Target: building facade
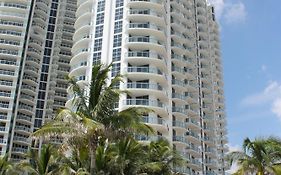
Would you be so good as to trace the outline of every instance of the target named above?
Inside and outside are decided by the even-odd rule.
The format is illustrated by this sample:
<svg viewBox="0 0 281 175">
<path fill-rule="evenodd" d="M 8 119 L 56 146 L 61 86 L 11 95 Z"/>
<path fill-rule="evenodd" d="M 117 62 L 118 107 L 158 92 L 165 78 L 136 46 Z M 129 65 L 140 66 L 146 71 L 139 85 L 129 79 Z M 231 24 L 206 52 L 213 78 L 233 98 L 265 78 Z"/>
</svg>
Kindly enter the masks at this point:
<svg viewBox="0 0 281 175">
<path fill-rule="evenodd" d="M 0 100 L 0 150 L 2 155 L 8 152 L 12 160 L 21 160 L 27 151 L 28 147 L 32 145 L 32 141 L 30 137 L 31 133 L 41 126 L 44 121 L 52 118 L 57 108 L 63 106 L 67 100 L 67 96 L 66 92 L 67 84 L 65 77 L 69 72 L 70 68 L 69 64 L 71 57 L 72 38 L 74 31 L 74 27 L 76 7 L 76 0 L 0 0 Z"/>
<path fill-rule="evenodd" d="M 157 132 L 156 136 L 137 135 L 137 139 L 144 142 L 165 138 L 188 160 L 188 164 L 182 168 L 175 167 L 175 170 L 187 174 L 225 174 L 226 167 L 224 157 L 227 150 L 226 123 L 224 108 L 223 81 L 218 24 L 215 19 L 214 8 L 207 4 L 206 0 L 77 0 L 76 20 L 74 25 L 75 31 L 73 38 L 72 57 L 70 62 L 71 70 L 69 75 L 76 78 L 81 86 L 91 81 L 91 71 L 94 64 L 102 63 L 107 64 L 112 63 L 111 77 L 121 74 L 125 76 L 124 81 L 119 88 L 129 90 L 129 95 L 122 95 L 118 106 L 119 110 L 134 106 L 142 106 L 151 108 L 154 112 L 143 117 L 144 122 L 153 127 Z M 65 105 L 71 106 L 71 98 Z"/>
</svg>

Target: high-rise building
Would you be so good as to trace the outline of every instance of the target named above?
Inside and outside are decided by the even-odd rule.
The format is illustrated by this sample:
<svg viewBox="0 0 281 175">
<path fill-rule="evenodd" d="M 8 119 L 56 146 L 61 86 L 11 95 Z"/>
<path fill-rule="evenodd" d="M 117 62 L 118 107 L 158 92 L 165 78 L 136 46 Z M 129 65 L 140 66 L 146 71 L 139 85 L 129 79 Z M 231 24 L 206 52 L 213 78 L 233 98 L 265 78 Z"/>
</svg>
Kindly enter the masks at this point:
<svg viewBox="0 0 281 175">
<path fill-rule="evenodd" d="M 77 0 L 76 20 L 74 25 L 75 31 L 73 38 L 72 57 L 70 63 L 71 67 L 70 76 L 75 76 L 81 86 L 89 82 L 91 78 L 91 71 L 94 64 L 100 63 L 107 64 L 112 63 L 112 71 L 110 76 L 113 77 L 119 74 L 125 75 L 124 82 L 119 85 L 120 89 L 127 89 L 130 93 L 126 95 L 122 95 L 118 106 L 119 110 L 134 106 L 143 106 L 154 110 L 142 119 L 156 130 L 157 136 L 136 135 L 137 140 L 145 142 L 164 137 L 188 160 L 188 164 L 182 168 L 175 167 L 176 170 L 187 174 L 225 174 L 226 167 L 224 155 L 227 150 L 226 123 L 224 108 L 222 69 L 220 53 L 220 46 L 218 25 L 215 19 L 214 8 L 204 0 Z M 71 106 L 71 98 L 65 105 Z"/>
<path fill-rule="evenodd" d="M 74 27 L 76 7 L 76 0 L 0 0 L 0 150 L 2 155 L 8 152 L 12 160 L 18 160 L 22 159 L 28 148 L 32 143 L 30 136 L 32 132 L 41 126 L 44 121 L 52 117 L 56 109 L 64 105 L 67 100 L 67 82 L 65 78 L 71 68 L 69 64 L 71 57 L 72 38 L 74 31 Z"/>
</svg>

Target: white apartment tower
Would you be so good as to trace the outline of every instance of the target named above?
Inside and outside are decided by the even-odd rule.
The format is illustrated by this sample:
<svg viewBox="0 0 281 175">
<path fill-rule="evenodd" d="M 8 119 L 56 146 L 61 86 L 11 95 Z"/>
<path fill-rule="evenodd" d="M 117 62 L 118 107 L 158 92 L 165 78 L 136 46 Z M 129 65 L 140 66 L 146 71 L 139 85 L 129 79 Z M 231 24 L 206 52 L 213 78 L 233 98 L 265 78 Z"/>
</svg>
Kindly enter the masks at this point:
<svg viewBox="0 0 281 175">
<path fill-rule="evenodd" d="M 70 67 L 69 63 L 71 58 L 72 37 L 74 32 L 74 27 L 76 7 L 76 0 L 0 0 L 0 150 L 2 155 L 8 152 L 12 160 L 18 160 L 22 159 L 28 148 L 32 143 L 30 136 L 33 131 L 40 127 L 45 120 L 52 117 L 57 108 L 63 106 L 67 100 L 67 83 L 64 77 L 69 73 Z"/>
<path fill-rule="evenodd" d="M 98 63 L 108 64 L 113 62 L 113 68 L 110 76 L 114 77 L 118 74 L 126 75 L 123 82 L 119 88 L 128 90 L 131 94 L 122 96 L 118 106 L 120 110 L 132 106 L 142 106 L 150 108 L 155 112 L 143 117 L 144 121 L 154 128 L 158 132 L 156 136 L 137 135 L 137 139 L 143 142 L 154 140 L 163 137 L 169 140 L 174 147 L 188 160 L 188 164 L 182 168 L 175 167 L 175 170 L 187 174 L 199 174 L 203 175 L 224 174 L 226 168 L 224 155 L 227 150 L 226 123 L 224 108 L 222 69 L 220 54 L 220 46 L 218 26 L 215 20 L 214 8 L 207 4 L 206 0 L 77 0 L 76 20 L 74 25 L 75 31 L 73 38 L 72 57 L 70 63 L 71 67 L 70 76 L 76 77 L 81 86 L 90 81 L 92 66 Z M 65 105 L 71 106 L 71 98 Z"/>
</svg>

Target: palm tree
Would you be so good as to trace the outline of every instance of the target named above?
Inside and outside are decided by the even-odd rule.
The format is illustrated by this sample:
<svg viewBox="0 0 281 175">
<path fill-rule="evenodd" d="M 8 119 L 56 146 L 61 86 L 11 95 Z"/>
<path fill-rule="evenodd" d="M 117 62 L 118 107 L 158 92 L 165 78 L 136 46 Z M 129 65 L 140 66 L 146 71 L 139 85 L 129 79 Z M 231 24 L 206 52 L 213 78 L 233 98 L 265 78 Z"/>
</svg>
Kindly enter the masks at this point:
<svg viewBox="0 0 281 175">
<path fill-rule="evenodd" d="M 87 143 L 90 155 L 90 171 L 92 175 L 95 170 L 95 154 L 99 141 L 108 139 L 113 140 L 120 137 L 132 135 L 136 132 L 152 133 L 153 131 L 149 126 L 141 122 L 141 119 L 144 113 L 151 112 L 144 108 L 138 108 L 132 107 L 119 112 L 115 110 L 115 105 L 119 100 L 120 94 L 125 92 L 115 88 L 121 81 L 121 76 L 116 76 L 109 83 L 108 75 L 111 69 L 111 65 L 104 67 L 100 65 L 93 66 L 91 83 L 84 88 L 78 85 L 75 78 L 69 78 L 70 88 L 74 95 L 73 105 L 76 110 L 74 112 L 69 109 L 65 109 L 61 110 L 54 120 L 46 124 L 40 129 L 35 132 L 34 136 L 40 136 L 59 135 L 73 141 L 77 136 L 85 138 L 88 142 Z M 89 90 L 89 95 L 85 94 L 86 90 Z"/>
<path fill-rule="evenodd" d="M 13 169 L 14 169 L 13 164 L 9 161 L 8 160 L 8 154 L 5 155 L 0 157 L 0 174 L 2 175 L 6 175 L 11 174 Z"/>
<path fill-rule="evenodd" d="M 184 162 L 183 158 L 174 150 L 171 148 L 169 142 L 166 140 L 161 139 L 155 142 L 151 142 L 145 149 L 146 155 L 145 159 L 147 161 L 141 166 L 139 171 L 142 173 L 145 173 L 153 175 L 169 175 L 173 174 L 173 166 L 182 166 Z"/>
<path fill-rule="evenodd" d="M 31 175 L 48 175 L 52 174 L 57 171 L 59 166 L 57 160 L 56 162 L 57 157 L 56 150 L 52 145 L 43 145 L 40 151 L 39 152 L 35 150 L 31 149 L 27 155 L 27 159 L 19 163 L 18 167 L 16 168 L 23 170 L 27 172 Z"/>
<path fill-rule="evenodd" d="M 281 144 L 280 140 L 276 138 L 262 139 L 257 139 L 253 141 L 252 141 L 248 138 L 246 138 L 243 143 L 243 151 L 236 151 L 229 153 L 227 157 L 229 160 L 230 164 L 237 162 L 239 166 L 239 170 L 234 174 L 238 175 L 242 175 L 246 173 L 256 173 L 259 175 L 263 175 L 267 172 L 275 173 L 280 171 L 280 165 L 277 164 L 280 163 L 281 157 Z"/>
</svg>

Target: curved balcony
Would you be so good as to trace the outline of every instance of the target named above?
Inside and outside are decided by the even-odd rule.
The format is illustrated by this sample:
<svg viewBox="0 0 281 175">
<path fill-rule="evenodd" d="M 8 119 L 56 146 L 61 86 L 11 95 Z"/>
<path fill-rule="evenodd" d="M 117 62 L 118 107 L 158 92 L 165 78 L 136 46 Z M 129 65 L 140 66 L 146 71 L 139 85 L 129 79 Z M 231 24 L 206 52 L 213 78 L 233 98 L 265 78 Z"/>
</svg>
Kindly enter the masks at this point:
<svg viewBox="0 0 281 175">
<path fill-rule="evenodd" d="M 22 81 L 28 83 L 26 84 L 31 84 L 35 86 L 36 86 L 38 82 L 37 83 L 37 78 L 29 75 L 27 74 L 25 74 L 22 79 Z"/>
<path fill-rule="evenodd" d="M 215 140 L 212 138 L 206 136 L 202 138 L 205 144 L 212 146 L 215 146 Z"/>
<path fill-rule="evenodd" d="M 76 30 L 86 25 L 91 24 L 92 16 L 93 16 L 93 12 L 89 11 L 91 12 L 84 12 L 81 16 L 77 17 L 77 19 L 75 21 L 74 27 Z"/>
<path fill-rule="evenodd" d="M 166 53 L 166 46 L 164 42 L 157 39 L 155 39 L 151 37 L 141 36 L 131 36 L 126 39 L 126 43 L 129 48 L 135 50 L 150 50 L 150 49 L 154 50 L 163 55 L 167 54 Z"/>
<path fill-rule="evenodd" d="M 30 115 L 33 115 L 34 114 L 33 107 L 28 105 L 22 104 L 21 103 L 18 107 L 18 111 L 21 111 Z"/>
<path fill-rule="evenodd" d="M 32 117 L 26 116 L 28 115 L 18 114 L 16 118 L 17 122 L 25 123 L 28 124 L 32 124 Z"/>
<path fill-rule="evenodd" d="M 90 44 L 91 40 L 91 39 L 90 35 L 87 34 L 82 37 L 78 39 L 80 40 L 75 41 L 75 42 L 72 47 L 71 49 L 72 53 L 73 51 L 85 48 L 88 48 Z"/>
<path fill-rule="evenodd" d="M 164 56 L 161 55 L 154 51 L 145 51 L 141 50 L 139 51 L 130 51 L 127 53 L 126 54 L 126 58 L 129 63 L 133 63 L 136 65 L 151 64 L 160 68 L 162 69 L 160 70 L 166 70 L 167 68 L 166 60 Z"/>
<path fill-rule="evenodd" d="M 74 51 L 72 55 L 73 55 L 73 56 L 70 62 L 71 66 L 73 64 L 76 64 L 74 63 L 85 59 L 87 60 L 88 57 L 90 53 L 90 50 L 87 48 L 84 48 Z"/>
<path fill-rule="evenodd" d="M 128 27 L 128 33 L 132 35 L 143 35 L 141 36 L 147 35 L 151 35 L 156 37 L 162 40 L 165 40 L 166 34 L 165 36 L 165 31 L 164 27 L 160 27 L 154 24 L 148 23 L 129 23 L 127 29 Z"/>
<path fill-rule="evenodd" d="M 201 142 L 201 140 L 198 134 L 194 133 L 196 132 L 189 131 L 186 135 L 187 139 L 191 142 L 193 143 L 200 144 Z"/>
<path fill-rule="evenodd" d="M 179 116 L 183 118 L 187 117 L 187 111 L 182 107 L 174 107 L 176 106 L 172 107 L 172 111 L 173 115 Z"/>
<path fill-rule="evenodd" d="M 166 138 L 162 136 L 156 135 L 158 136 L 152 136 L 154 135 L 149 136 L 145 135 L 137 135 L 136 134 L 135 139 L 142 142 L 146 142 L 157 141 L 162 139 L 166 140 Z"/>
<path fill-rule="evenodd" d="M 36 93 L 36 87 L 30 85 L 24 84 L 21 86 L 21 91 L 28 93 L 32 95 L 35 95 Z"/>
<path fill-rule="evenodd" d="M 184 91 L 185 89 L 185 85 L 184 81 L 175 79 L 172 79 L 172 87 L 178 91 Z"/>
<path fill-rule="evenodd" d="M 201 157 L 201 151 L 200 146 L 195 145 L 191 144 L 189 144 L 186 148 L 189 154 L 190 153 L 192 156 L 197 157 Z"/>
<path fill-rule="evenodd" d="M 154 9 L 158 11 L 162 11 L 164 14 L 165 10 L 164 5 L 164 1 L 162 0 L 129 0 L 128 2 L 128 6 L 131 8 L 138 8 L 140 7 L 150 9 Z"/>
<path fill-rule="evenodd" d="M 165 74 L 158 69 L 157 68 L 145 67 L 139 67 L 135 66 L 137 67 L 130 67 L 126 68 L 127 76 L 129 78 L 132 80 L 141 80 L 146 76 L 150 78 L 155 79 L 155 81 L 157 81 L 162 84 L 167 84 L 166 74 Z"/>
<path fill-rule="evenodd" d="M 186 104 L 185 97 L 184 95 L 177 93 L 172 93 L 172 98 L 173 102 L 181 104 L 181 105 Z"/>
<path fill-rule="evenodd" d="M 187 139 L 183 136 L 173 136 L 173 144 L 175 144 L 180 147 L 186 147 L 189 143 Z"/>
<path fill-rule="evenodd" d="M 175 129 L 183 131 L 183 132 L 187 130 L 187 126 L 186 126 L 185 122 L 180 121 L 176 120 L 174 120 L 172 124 L 173 125 L 173 129 Z"/>
<path fill-rule="evenodd" d="M 93 7 L 94 1 L 90 0 L 82 0 L 85 2 L 81 2 L 81 4 L 78 3 L 77 6 L 78 7 L 76 11 L 76 15 L 75 13 L 76 18 L 78 18 L 85 13 L 90 12 L 92 11 Z"/>
<path fill-rule="evenodd" d="M 16 132 L 24 134 L 28 134 L 29 135 L 31 131 L 32 130 L 28 127 L 22 126 L 15 126 L 15 128 L 14 128 Z"/>
<path fill-rule="evenodd" d="M 23 102 L 25 102 L 30 105 L 34 105 L 36 102 L 34 97 L 30 95 L 24 94 L 20 94 L 20 100 Z"/>
<path fill-rule="evenodd" d="M 186 123 L 188 127 L 189 128 L 194 130 L 198 130 L 197 131 L 201 129 L 200 123 L 197 121 L 193 119 L 189 118 L 188 122 L 186 122 Z"/>
<path fill-rule="evenodd" d="M 146 107 L 151 109 L 158 114 L 165 116 L 167 116 L 168 110 L 167 112 L 167 108 L 165 104 L 161 102 L 156 100 L 142 99 L 126 99 L 128 100 L 124 100 L 123 103 L 124 107 L 137 106 Z"/>
<path fill-rule="evenodd" d="M 149 116 L 143 116 L 143 120 L 142 121 L 147 124 L 151 126 L 157 130 L 157 131 L 164 132 L 168 132 L 167 128 L 166 124 L 167 125 L 165 120 L 161 118 Z"/>
<path fill-rule="evenodd" d="M 148 83 L 134 82 L 130 82 L 125 84 L 127 90 L 131 92 L 135 95 L 138 96 L 146 94 L 149 95 L 154 95 L 158 97 L 160 99 L 165 99 L 165 101 L 168 100 L 167 93 L 165 89 L 159 84 L 153 83 Z"/>
<path fill-rule="evenodd" d="M 165 26 L 166 24 L 166 19 L 165 12 L 160 12 L 155 10 L 147 9 L 130 9 L 128 12 L 128 20 L 137 21 L 143 21 L 145 19 L 147 21 L 151 22 L 160 26 Z"/>
<path fill-rule="evenodd" d="M 180 67 L 176 66 L 173 65 L 172 68 L 172 74 L 177 77 L 181 79 L 187 78 L 190 79 L 195 79 L 195 75 L 196 76 L 192 71 L 191 69 L 185 68 Z"/>
<path fill-rule="evenodd" d="M 183 66 L 185 65 L 191 68 L 193 68 L 195 64 L 195 62 L 191 60 L 193 59 L 191 58 L 186 58 L 186 57 L 175 54 L 172 54 L 171 57 L 172 61 L 174 64 Z"/>
<path fill-rule="evenodd" d="M 188 166 L 194 170 L 198 171 L 201 170 L 202 166 L 202 163 L 197 159 L 189 159 L 188 164 Z"/>
<path fill-rule="evenodd" d="M 14 136 L 13 139 L 14 144 L 15 143 L 29 145 L 31 144 L 31 139 L 29 138 L 18 136 Z"/>
</svg>

